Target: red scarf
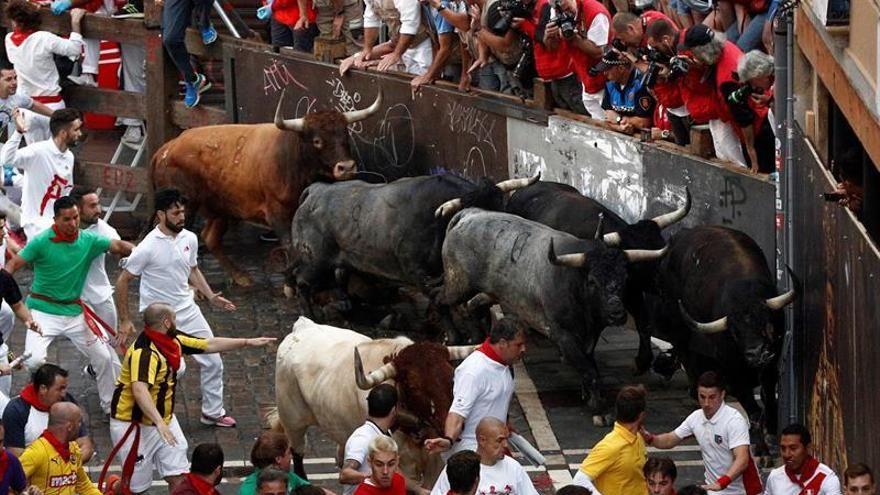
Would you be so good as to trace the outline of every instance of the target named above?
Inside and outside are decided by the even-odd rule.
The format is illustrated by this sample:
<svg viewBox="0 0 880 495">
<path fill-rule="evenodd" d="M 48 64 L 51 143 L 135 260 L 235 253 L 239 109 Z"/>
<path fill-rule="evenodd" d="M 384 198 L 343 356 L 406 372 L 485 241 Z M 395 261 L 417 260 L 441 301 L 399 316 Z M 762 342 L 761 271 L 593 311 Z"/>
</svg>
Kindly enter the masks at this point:
<svg viewBox="0 0 880 495">
<path fill-rule="evenodd" d="M 41 437 L 45 439 L 60 455 L 64 460 L 66 462 L 70 462 L 71 453 L 70 452 L 69 443 L 67 444 L 63 443 L 56 437 L 47 429 L 42 433 Z"/>
<path fill-rule="evenodd" d="M 13 32 L 10 38 L 15 46 L 20 46 L 29 36 L 35 32 L 32 30 L 26 31 L 16 27 Z"/>
<path fill-rule="evenodd" d="M 510 365 L 504 362 L 494 349 L 491 346 L 488 337 L 483 343 L 477 350 L 486 355 L 490 359 L 506 367 Z"/>
<path fill-rule="evenodd" d="M 22 389 L 20 393 L 20 397 L 31 406 L 39 411 L 44 412 L 49 412 L 49 407 L 42 403 L 37 395 L 36 389 L 32 383 L 26 386 Z"/>
<path fill-rule="evenodd" d="M 79 233 L 79 229 L 76 229 L 72 235 L 68 235 L 64 234 L 58 230 L 56 225 L 52 225 L 52 229 L 56 236 L 49 239 L 55 243 L 63 242 L 68 243 L 72 243 L 76 241 L 78 237 Z"/>
<path fill-rule="evenodd" d="M 785 466 L 785 473 L 792 482 L 803 489 L 805 485 L 804 481 L 810 480 L 814 475 L 819 466 L 819 462 L 814 456 L 810 456 L 805 460 L 800 473 L 796 473 L 787 466 Z"/>
<path fill-rule="evenodd" d="M 210 483 L 201 477 L 197 475 L 190 473 L 186 473 L 185 475 L 196 492 L 200 495 L 216 495 L 217 493 L 215 487 Z"/>
<path fill-rule="evenodd" d="M 144 334 L 150 339 L 167 361 L 174 371 L 178 370 L 180 366 L 181 354 L 181 349 L 177 340 L 173 337 L 171 337 L 164 333 L 154 330 L 148 326 L 145 326 Z"/>
<path fill-rule="evenodd" d="M 0 480 L 4 479 L 8 466 L 8 456 L 7 452 L 5 448 L 0 448 Z"/>
</svg>

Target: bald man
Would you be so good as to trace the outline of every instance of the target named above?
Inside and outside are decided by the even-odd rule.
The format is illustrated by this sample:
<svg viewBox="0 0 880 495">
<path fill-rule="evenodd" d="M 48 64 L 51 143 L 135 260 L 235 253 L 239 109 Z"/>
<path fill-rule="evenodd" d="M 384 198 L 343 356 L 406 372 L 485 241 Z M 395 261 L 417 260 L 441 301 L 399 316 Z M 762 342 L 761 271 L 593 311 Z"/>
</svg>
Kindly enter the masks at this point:
<svg viewBox="0 0 880 495">
<path fill-rule="evenodd" d="M 490 417 L 485 417 L 478 424 L 476 429 L 477 445 L 477 453 L 480 458 L 480 473 L 477 494 L 529 495 L 538 495 L 528 475 L 518 462 L 504 453 L 508 450 L 508 442 L 509 432 L 506 424 L 498 418 Z M 430 495 L 446 495 L 451 490 L 445 466 Z"/>
<path fill-rule="evenodd" d="M 42 436 L 25 449 L 20 459 L 28 484 L 39 488 L 43 493 L 61 495 L 102 495 L 83 469 L 81 452 L 76 440 L 79 435 L 82 416 L 79 406 L 70 402 L 57 402 L 50 407 L 48 425 Z"/>
</svg>

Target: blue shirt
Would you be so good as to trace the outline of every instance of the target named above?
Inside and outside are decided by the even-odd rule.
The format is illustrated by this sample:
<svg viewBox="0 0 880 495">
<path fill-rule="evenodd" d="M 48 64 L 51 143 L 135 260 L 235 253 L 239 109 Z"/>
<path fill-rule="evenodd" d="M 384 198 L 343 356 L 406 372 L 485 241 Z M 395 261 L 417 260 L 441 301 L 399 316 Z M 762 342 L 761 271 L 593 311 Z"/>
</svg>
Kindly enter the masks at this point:
<svg viewBox="0 0 880 495">
<path fill-rule="evenodd" d="M 431 8 L 432 15 L 437 34 L 447 34 L 455 32 L 455 27 L 445 19 L 439 11 L 433 8 Z M 457 6 L 457 2 L 446 0 L 441 0 L 441 5 L 454 12 L 458 12 Z"/>
<path fill-rule="evenodd" d="M 4 448 L 7 456 L 7 468 L 0 481 L 0 494 L 5 494 L 9 493 L 11 489 L 19 493 L 26 489 L 27 484 L 24 472 L 20 462 L 16 456 Z"/>
<path fill-rule="evenodd" d="M 654 98 L 643 84 L 643 73 L 634 67 L 626 84 L 622 86 L 610 80 L 606 82 L 606 89 L 602 104 L 603 110 L 613 110 L 623 117 L 653 117 L 656 102 Z"/>
</svg>

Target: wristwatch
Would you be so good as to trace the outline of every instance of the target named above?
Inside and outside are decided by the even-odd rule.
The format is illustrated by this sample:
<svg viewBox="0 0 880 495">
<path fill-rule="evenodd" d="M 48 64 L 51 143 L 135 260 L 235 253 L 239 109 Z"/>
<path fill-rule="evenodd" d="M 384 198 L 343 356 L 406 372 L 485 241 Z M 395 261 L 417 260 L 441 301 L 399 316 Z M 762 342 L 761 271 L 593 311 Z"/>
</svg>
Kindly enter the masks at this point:
<svg viewBox="0 0 880 495">
<path fill-rule="evenodd" d="M 615 122 L 618 125 L 622 124 L 623 118 L 621 115 L 617 115 Z"/>
<path fill-rule="evenodd" d="M 447 8 L 442 2 L 436 9 L 438 13 L 441 12 Z"/>
</svg>

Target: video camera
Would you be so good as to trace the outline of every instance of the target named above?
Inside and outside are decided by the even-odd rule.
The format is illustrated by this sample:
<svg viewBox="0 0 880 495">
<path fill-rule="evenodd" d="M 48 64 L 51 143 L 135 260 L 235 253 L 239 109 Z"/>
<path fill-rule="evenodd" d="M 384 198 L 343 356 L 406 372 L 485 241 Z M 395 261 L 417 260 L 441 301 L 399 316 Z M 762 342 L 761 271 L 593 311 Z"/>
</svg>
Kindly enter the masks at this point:
<svg viewBox="0 0 880 495">
<path fill-rule="evenodd" d="M 571 39 L 575 34 L 577 30 L 577 21 L 576 16 L 562 9 L 561 0 L 555 0 L 553 5 L 555 12 L 555 16 L 547 22 L 553 22 L 559 28 L 561 36 L 565 39 Z"/>
<path fill-rule="evenodd" d="M 669 56 L 655 49 L 647 48 L 645 55 L 645 59 L 649 62 L 643 78 L 643 85 L 647 87 L 653 87 L 662 68 L 667 67 L 669 72 L 667 79 L 674 79 L 687 73 L 690 67 L 687 60 L 678 56 Z"/>
<path fill-rule="evenodd" d="M 494 34 L 501 36 L 507 33 L 511 27 L 513 18 L 529 18 L 532 13 L 532 9 L 520 0 L 497 0 L 497 9 L 499 16 L 498 20 L 491 25 L 490 28 Z"/>
<path fill-rule="evenodd" d="M 749 97 L 753 94 L 763 94 L 763 90 L 757 89 L 748 84 L 744 84 L 728 95 L 728 101 L 733 104 L 742 105 L 747 104 Z"/>
</svg>

